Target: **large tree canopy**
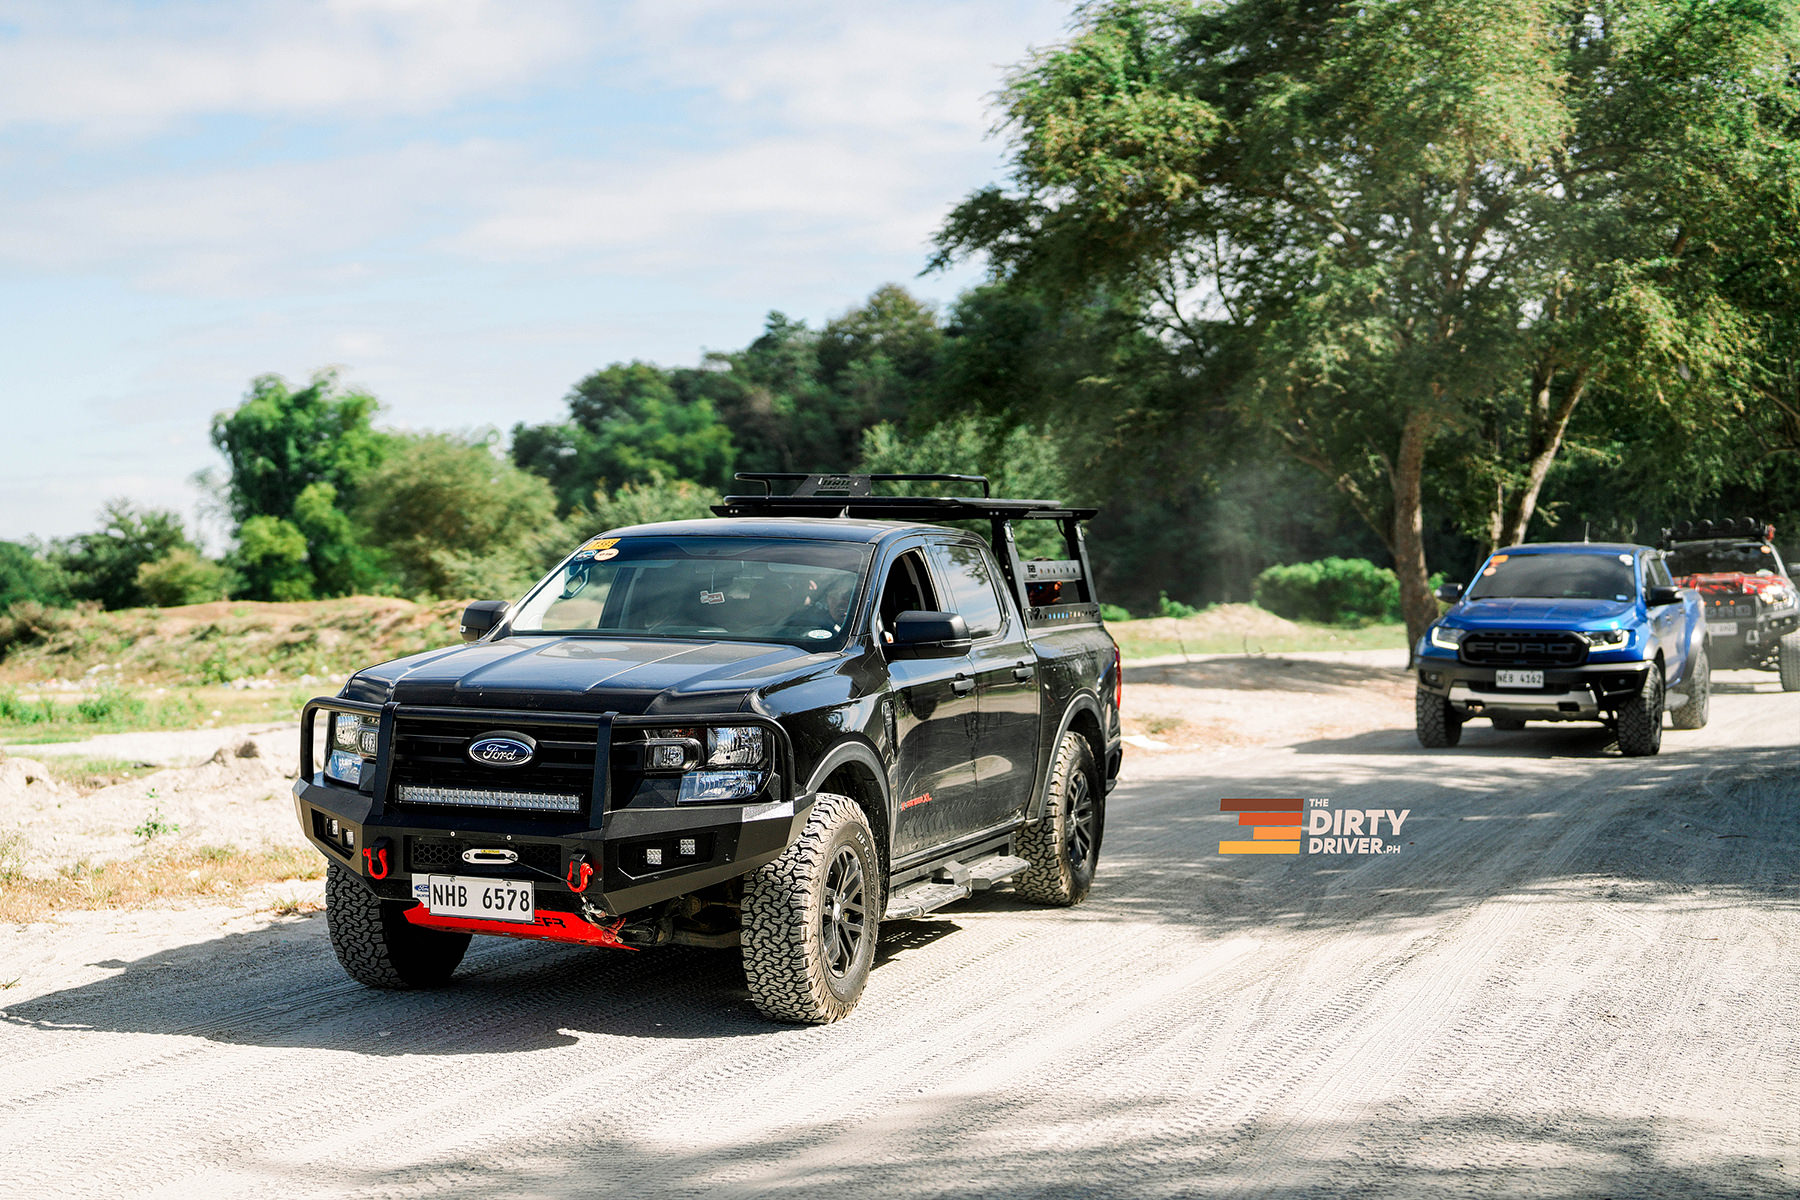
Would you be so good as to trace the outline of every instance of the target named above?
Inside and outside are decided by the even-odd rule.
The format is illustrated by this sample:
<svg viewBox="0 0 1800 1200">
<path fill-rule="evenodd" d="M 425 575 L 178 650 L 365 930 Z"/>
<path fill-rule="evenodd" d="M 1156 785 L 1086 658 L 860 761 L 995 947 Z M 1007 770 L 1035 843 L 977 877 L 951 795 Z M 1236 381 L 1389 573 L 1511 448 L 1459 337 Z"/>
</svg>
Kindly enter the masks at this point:
<svg viewBox="0 0 1800 1200">
<path fill-rule="evenodd" d="M 1433 616 L 1422 537 L 1424 483 L 1430 469 L 1476 500 L 1467 506 L 1492 540 L 1521 539 L 1581 400 L 1603 386 L 1673 413 L 1749 403 L 1774 314 L 1794 312 L 1797 250 L 1795 12 L 1789 0 L 1420 0 L 1414 3 L 1263 0 L 1124 2 L 1090 7 L 1075 38 L 1021 69 L 1004 94 L 1014 148 L 1012 188 L 983 190 L 958 207 L 940 236 L 940 260 L 983 251 L 998 273 L 1077 296 L 1102 286 L 1136 292 L 1160 335 L 1189 346 L 1192 370 L 1211 387 L 1227 367 L 1235 402 L 1344 493 L 1387 544 L 1399 569 L 1406 620 L 1416 635 Z M 1739 267 L 1753 245 L 1765 287 L 1747 289 Z"/>
</svg>

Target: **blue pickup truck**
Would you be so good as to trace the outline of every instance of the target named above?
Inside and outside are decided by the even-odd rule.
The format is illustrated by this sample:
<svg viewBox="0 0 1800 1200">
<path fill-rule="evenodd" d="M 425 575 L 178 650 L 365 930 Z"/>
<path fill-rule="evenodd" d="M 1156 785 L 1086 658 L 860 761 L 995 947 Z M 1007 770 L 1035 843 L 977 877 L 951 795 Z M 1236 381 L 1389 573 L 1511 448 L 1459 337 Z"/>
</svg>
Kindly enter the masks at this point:
<svg viewBox="0 0 1800 1200">
<path fill-rule="evenodd" d="M 1453 607 L 1430 627 L 1415 649 L 1417 736 L 1427 749 L 1456 746 L 1466 720 L 1486 716 L 1497 730 L 1519 730 L 1529 721 L 1599 721 L 1614 730 L 1624 756 L 1653 756 L 1660 749 L 1665 708 L 1677 729 L 1698 729 L 1707 722 L 1710 687 L 1705 618 L 1699 594 L 1676 586 L 1661 552 L 1646 546 L 1602 543 L 1547 543 L 1511 546 L 1491 553 L 1471 585 L 1445 584 L 1436 594 Z"/>
</svg>

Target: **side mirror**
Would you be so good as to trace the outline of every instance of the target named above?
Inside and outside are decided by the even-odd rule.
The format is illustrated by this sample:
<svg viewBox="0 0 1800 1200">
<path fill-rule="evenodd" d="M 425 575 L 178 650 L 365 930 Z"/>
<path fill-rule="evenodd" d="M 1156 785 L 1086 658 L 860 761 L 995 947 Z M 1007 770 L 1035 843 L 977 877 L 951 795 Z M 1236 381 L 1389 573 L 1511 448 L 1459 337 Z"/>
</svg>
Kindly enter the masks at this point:
<svg viewBox="0 0 1800 1200">
<path fill-rule="evenodd" d="M 945 657 L 967 653 L 972 643 L 965 619 L 957 613 L 913 610 L 900 613 L 895 618 L 890 649 L 897 657 Z"/>
<path fill-rule="evenodd" d="M 466 607 L 461 618 L 459 630 L 464 642 L 474 642 L 488 634 L 501 620 L 509 606 L 508 601 L 498 600 L 474 601 Z"/>
<path fill-rule="evenodd" d="M 1653 586 L 1648 589 L 1646 598 L 1648 607 L 1660 607 L 1679 603 L 1681 599 L 1679 588 L 1670 586 Z"/>
<path fill-rule="evenodd" d="M 1446 603 L 1454 604 L 1461 598 L 1464 592 L 1464 585 L 1459 583 L 1444 583 L 1435 589 L 1434 594 L 1437 599 Z"/>
</svg>

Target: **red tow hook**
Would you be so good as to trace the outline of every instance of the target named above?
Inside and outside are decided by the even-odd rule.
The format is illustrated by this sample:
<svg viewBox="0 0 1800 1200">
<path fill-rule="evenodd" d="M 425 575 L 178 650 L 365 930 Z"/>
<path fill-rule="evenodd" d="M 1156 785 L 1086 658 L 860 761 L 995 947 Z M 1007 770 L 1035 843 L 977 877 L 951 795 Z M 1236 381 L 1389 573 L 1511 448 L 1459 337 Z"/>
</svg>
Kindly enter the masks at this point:
<svg viewBox="0 0 1800 1200">
<path fill-rule="evenodd" d="M 388 851 L 391 843 L 384 837 L 372 845 L 364 848 L 362 852 L 366 862 L 369 877 L 379 881 L 387 878 L 390 870 Z"/>
<path fill-rule="evenodd" d="M 592 874 L 592 868 L 586 861 L 583 855 L 578 854 L 571 857 L 566 881 L 572 892 L 578 895 L 584 893 Z"/>
</svg>

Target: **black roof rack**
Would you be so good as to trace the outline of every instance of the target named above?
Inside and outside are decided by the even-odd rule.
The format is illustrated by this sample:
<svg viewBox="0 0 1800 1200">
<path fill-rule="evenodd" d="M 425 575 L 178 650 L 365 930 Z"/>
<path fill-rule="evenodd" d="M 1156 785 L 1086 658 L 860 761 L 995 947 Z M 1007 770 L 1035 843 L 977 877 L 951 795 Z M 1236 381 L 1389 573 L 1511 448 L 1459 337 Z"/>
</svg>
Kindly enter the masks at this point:
<svg viewBox="0 0 1800 1200">
<path fill-rule="evenodd" d="M 1016 519 L 1089 520 L 1097 514 L 1098 509 L 1069 507 L 1052 500 L 992 498 L 989 480 L 981 475 L 909 473 L 833 474 L 739 472 L 735 479 L 763 484 L 763 495 L 728 495 L 712 511 L 722 517 L 773 516 L 819 516 L 936 521 L 960 519 L 1012 520 Z M 980 484 L 982 496 L 876 496 L 873 484 L 887 482 L 943 482 Z M 790 482 L 796 485 L 790 494 L 774 495 L 772 484 Z"/>
</svg>

